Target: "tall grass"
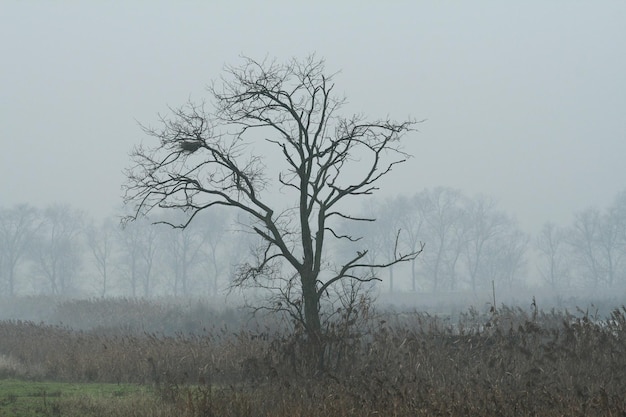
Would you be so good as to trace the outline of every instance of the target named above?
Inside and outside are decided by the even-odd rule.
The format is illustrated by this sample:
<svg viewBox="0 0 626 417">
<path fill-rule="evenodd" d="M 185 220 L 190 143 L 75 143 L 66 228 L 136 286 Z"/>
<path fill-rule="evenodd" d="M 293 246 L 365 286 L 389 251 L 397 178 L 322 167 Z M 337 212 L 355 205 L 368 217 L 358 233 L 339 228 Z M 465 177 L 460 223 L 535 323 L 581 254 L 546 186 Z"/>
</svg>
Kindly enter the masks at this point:
<svg viewBox="0 0 626 417">
<path fill-rule="evenodd" d="M 618 415 L 626 410 L 626 308 L 617 309 L 602 321 L 581 310 L 576 313 L 535 311 L 528 313 L 520 309 L 503 307 L 496 314 L 482 315 L 471 309 L 455 321 L 421 313 L 371 314 L 352 326 L 337 325 L 328 329 L 323 371 L 311 357 L 304 334 L 282 332 L 274 325 L 236 329 L 217 320 L 215 325 L 196 332 L 149 332 L 112 323 L 83 330 L 16 320 L 0 322 L 0 353 L 25 378 L 68 381 L 127 382 L 152 385 L 159 398 L 157 414 L 155 403 L 135 408 L 132 415 L 158 415 L 165 410 L 183 416 L 394 416 Z"/>
</svg>

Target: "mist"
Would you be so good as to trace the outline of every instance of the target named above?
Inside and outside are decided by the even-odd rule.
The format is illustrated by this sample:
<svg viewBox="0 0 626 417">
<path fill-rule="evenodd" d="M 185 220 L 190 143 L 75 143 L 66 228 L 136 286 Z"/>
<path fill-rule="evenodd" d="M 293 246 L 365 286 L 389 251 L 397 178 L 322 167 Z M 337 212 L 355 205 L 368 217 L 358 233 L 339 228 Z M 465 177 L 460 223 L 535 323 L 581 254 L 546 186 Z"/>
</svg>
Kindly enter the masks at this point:
<svg viewBox="0 0 626 417">
<path fill-rule="evenodd" d="M 222 229 L 190 229 L 186 236 L 159 226 L 151 233 L 138 227 L 137 235 L 115 228 L 123 212 L 121 187 L 132 147 L 149 140 L 139 125 L 158 125 L 158 115 L 189 100 L 205 99 L 207 85 L 221 77 L 224 65 L 238 65 L 241 55 L 282 60 L 316 53 L 336 75 L 337 90 L 348 99 L 342 113 L 424 120 L 403 142 L 412 158 L 393 172 L 378 194 L 353 210 L 367 212 L 403 198 L 428 200 L 436 189 L 459 195 L 458 210 L 468 214 L 478 201 L 491 202 L 485 218 L 505 219 L 506 230 L 499 237 L 519 235 L 521 260 L 510 280 L 502 283 L 504 267 L 496 268 L 497 256 L 481 262 L 481 280 L 475 287 L 468 278 L 472 264 L 467 256 L 451 269 L 455 240 L 444 240 L 446 274 L 439 287 L 434 284 L 432 250 L 439 247 L 432 227 L 423 229 L 415 236 L 426 245 L 418 260 L 415 289 L 409 264 L 394 270 L 394 288 L 385 274 L 377 289 L 382 304 L 393 298 L 407 306 L 433 305 L 433 294 L 465 304 L 481 305 L 509 301 L 529 305 L 534 295 L 547 294 L 546 305 L 572 296 L 574 304 L 593 287 L 596 296 L 624 294 L 624 242 L 618 239 L 610 249 L 617 257 L 597 271 L 588 269 L 606 253 L 601 237 L 576 234 L 590 225 L 601 231 L 624 228 L 624 208 L 626 137 L 626 63 L 624 51 L 626 5 L 619 2 L 586 3 L 562 1 L 519 5 L 486 3 L 454 4 L 398 2 L 393 4 L 329 3 L 313 9 L 295 4 L 269 3 L 175 4 L 161 1 L 147 5 L 6 2 L 0 17 L 2 68 L 0 80 L 0 208 L 5 230 L 18 226 L 21 214 L 32 228 L 26 238 L 40 242 L 24 252 L 10 278 L 3 259 L 2 294 L 20 295 L 115 296 L 146 297 L 202 295 L 222 300 L 233 268 L 242 256 L 233 249 L 252 246 L 229 224 Z M 546 277 L 547 238 L 560 239 L 560 276 Z M 56 250 L 49 231 L 53 224 L 64 226 L 63 251 Z M 49 271 L 51 253 L 67 255 L 62 271 Z M 110 236 L 110 265 L 105 275 L 102 260 L 106 236 Z M 433 221 L 420 205 L 406 211 L 428 223 Z M 585 258 L 579 242 L 595 242 L 597 249 Z M 473 223 L 467 220 L 454 226 L 466 231 Z M 145 248 L 153 232 L 154 254 Z M 389 212 L 376 213 L 383 226 Z M 609 266 L 615 278 L 607 279 Z"/>
</svg>

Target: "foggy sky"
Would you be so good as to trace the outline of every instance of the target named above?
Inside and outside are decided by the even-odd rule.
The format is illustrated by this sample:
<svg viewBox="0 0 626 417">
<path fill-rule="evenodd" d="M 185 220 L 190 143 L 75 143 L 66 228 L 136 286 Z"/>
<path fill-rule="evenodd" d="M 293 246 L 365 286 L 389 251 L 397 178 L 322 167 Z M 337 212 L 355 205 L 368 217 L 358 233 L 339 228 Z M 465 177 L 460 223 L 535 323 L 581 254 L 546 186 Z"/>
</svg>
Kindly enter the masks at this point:
<svg viewBox="0 0 626 417">
<path fill-rule="evenodd" d="M 605 207 L 626 184 L 626 1 L 573 2 L 568 0 L 557 2 L 392 2 L 259 2 L 255 1 L 219 2 L 29 2 L 3 1 L 0 8 L 0 207 L 25 202 L 38 206 L 64 202 L 98 217 L 113 214 L 121 204 L 122 170 L 129 166 L 128 151 L 146 138 L 136 122 L 155 124 L 158 114 L 189 99 L 206 98 L 205 86 L 220 76 L 223 65 L 240 63 L 239 56 L 288 58 L 303 57 L 313 52 L 326 59 L 328 72 L 341 71 L 336 78 L 336 90 L 348 98 L 345 114 L 359 112 L 374 118 L 382 117 L 427 119 L 406 140 L 406 149 L 416 157 L 396 171 L 385 193 L 405 192 L 409 194 L 438 185 L 459 188 L 470 196 L 481 192 L 498 200 L 501 208 L 517 218 L 527 232 L 534 232 L 547 220 L 565 225 L 574 213 L 590 206 Z M 399 185 L 406 177 L 411 188 L 401 190 Z"/>
</svg>

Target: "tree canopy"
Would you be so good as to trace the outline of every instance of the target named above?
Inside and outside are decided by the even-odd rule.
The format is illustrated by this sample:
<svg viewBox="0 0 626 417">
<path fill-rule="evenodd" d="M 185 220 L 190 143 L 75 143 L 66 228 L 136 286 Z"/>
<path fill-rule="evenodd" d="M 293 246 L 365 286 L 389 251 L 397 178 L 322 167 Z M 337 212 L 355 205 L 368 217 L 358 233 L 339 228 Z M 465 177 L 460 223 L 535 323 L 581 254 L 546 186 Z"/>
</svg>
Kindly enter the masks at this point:
<svg viewBox="0 0 626 417">
<path fill-rule="evenodd" d="M 420 248 L 400 252 L 397 239 L 392 258 L 372 265 L 366 258 L 368 248 L 360 246 L 359 236 L 342 234 L 337 230 L 338 220 L 362 222 L 375 220 L 353 215 L 349 202 L 375 192 L 381 179 L 389 174 L 396 165 L 406 162 L 409 156 L 401 147 L 401 139 L 415 128 L 416 120 L 395 121 L 388 118 L 371 120 L 359 115 L 344 117 L 339 113 L 346 100 L 335 95 L 334 75 L 326 73 L 324 61 L 314 56 L 280 63 L 274 60 L 259 61 L 244 57 L 242 66 L 226 66 L 223 77 L 208 88 L 210 101 L 189 102 L 160 117 L 159 128 L 144 127 L 145 133 L 158 140 L 149 146 L 138 145 L 131 154 L 133 165 L 126 171 L 125 201 L 133 206 L 132 220 L 158 207 L 185 211 L 188 215 L 185 222 L 171 226 L 186 228 L 198 213 L 216 206 L 227 206 L 245 215 L 241 223 L 261 241 L 253 257 L 239 266 L 233 282 L 239 286 L 252 285 L 270 289 L 271 302 L 263 307 L 286 312 L 302 325 L 313 340 L 320 340 L 322 301 L 329 299 L 335 287 L 363 283 L 379 279 L 375 271 L 418 257 Z M 355 251 L 345 259 L 337 259 L 325 253 L 328 241 L 346 240 L 355 244 Z"/>
</svg>

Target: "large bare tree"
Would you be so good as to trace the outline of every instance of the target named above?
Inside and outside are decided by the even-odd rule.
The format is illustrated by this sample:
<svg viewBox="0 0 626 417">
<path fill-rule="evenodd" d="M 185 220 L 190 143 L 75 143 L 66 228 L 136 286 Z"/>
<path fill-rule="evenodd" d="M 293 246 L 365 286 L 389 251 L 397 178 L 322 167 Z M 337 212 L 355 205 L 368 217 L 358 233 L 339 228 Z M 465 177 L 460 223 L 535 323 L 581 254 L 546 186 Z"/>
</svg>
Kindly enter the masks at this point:
<svg viewBox="0 0 626 417">
<path fill-rule="evenodd" d="M 338 220 L 371 221 L 351 214 L 350 201 L 376 192 L 381 179 L 409 157 L 400 146 L 400 139 L 414 128 L 416 121 L 368 120 L 361 116 L 342 117 L 339 113 L 346 100 L 334 94 L 333 74 L 326 74 L 323 60 L 311 56 L 304 59 L 292 59 L 285 63 L 267 60 L 260 62 L 244 57 L 241 66 L 227 66 L 221 79 L 208 88 L 210 101 L 199 103 L 190 102 L 161 117 L 158 128 L 145 127 L 147 134 L 159 140 L 153 147 L 137 146 L 132 153 L 133 166 L 127 170 L 128 181 L 125 187 L 125 202 L 133 204 L 133 219 L 157 207 L 184 210 L 189 214 L 187 222 L 171 225 L 186 228 L 198 213 L 216 206 L 227 206 L 246 214 L 248 230 L 257 235 L 262 243 L 254 258 L 240 266 L 234 283 L 243 286 L 253 283 L 275 291 L 284 299 L 276 301 L 272 308 L 285 311 L 302 324 L 311 341 L 320 341 L 322 305 L 335 285 L 372 281 L 379 278 L 370 272 L 416 258 L 420 251 L 396 252 L 392 260 L 373 265 L 366 261 L 367 248 L 357 247 L 350 257 L 333 264 L 325 256 L 324 248 L 328 238 L 358 242 L 358 236 L 341 235 L 335 228 Z"/>
</svg>

